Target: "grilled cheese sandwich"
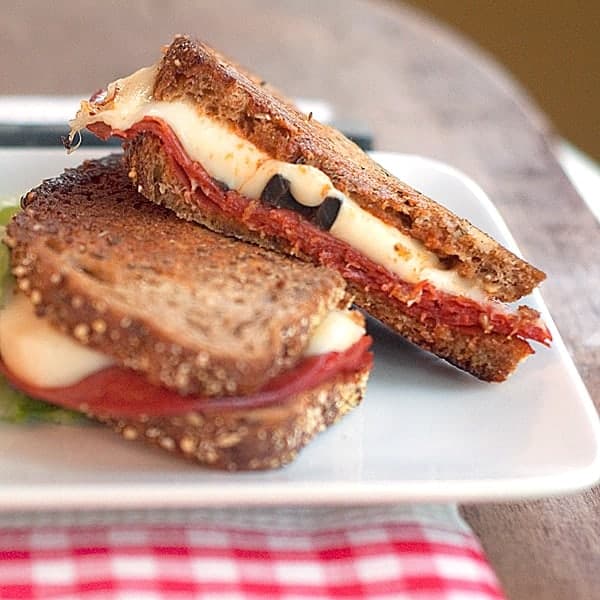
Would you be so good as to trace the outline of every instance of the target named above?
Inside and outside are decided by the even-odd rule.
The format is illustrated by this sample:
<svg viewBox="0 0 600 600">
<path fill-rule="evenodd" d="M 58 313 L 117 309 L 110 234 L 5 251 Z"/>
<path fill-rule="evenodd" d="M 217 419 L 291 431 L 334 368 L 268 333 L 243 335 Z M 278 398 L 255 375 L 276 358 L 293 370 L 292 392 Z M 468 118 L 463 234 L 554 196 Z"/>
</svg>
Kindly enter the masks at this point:
<svg viewBox="0 0 600 600">
<path fill-rule="evenodd" d="M 277 175 L 288 181 L 293 198 L 300 204 L 307 207 L 320 207 L 327 198 L 339 199 L 338 213 L 329 228 L 331 235 L 347 243 L 385 268 L 412 283 L 430 280 L 440 289 L 449 293 L 465 295 L 480 301 L 486 298 L 480 281 L 463 277 L 457 272 L 444 268 L 436 254 L 426 249 L 424 245 L 364 210 L 334 186 L 330 178 L 320 170 L 310 165 L 290 163 L 274 159 L 215 119 L 204 113 L 190 100 L 159 101 L 153 98 L 157 64 L 137 71 L 128 77 L 117 80 L 108 85 L 107 90 L 90 101 L 84 101 L 78 115 L 70 122 L 72 140 L 80 130 L 96 123 L 103 123 L 115 131 L 125 132 L 145 118 L 158 118 L 171 128 L 191 160 L 201 164 L 212 178 L 250 199 L 259 200 L 270 180 Z"/>
<path fill-rule="evenodd" d="M 358 305 L 411 341 L 486 381 L 503 381 L 532 350 L 528 340 L 547 344 L 552 337 L 535 310 L 507 305 L 533 290 L 545 275 L 489 238 L 486 234 L 385 171 L 338 132 L 299 112 L 290 102 L 204 44 L 178 35 L 157 64 L 109 85 L 106 91 L 84 102 L 72 123 L 71 142 L 83 126 L 104 138 L 114 134 L 124 139 L 125 158 L 133 185 L 145 197 L 211 229 L 337 270 L 345 279 Z"/>
</svg>

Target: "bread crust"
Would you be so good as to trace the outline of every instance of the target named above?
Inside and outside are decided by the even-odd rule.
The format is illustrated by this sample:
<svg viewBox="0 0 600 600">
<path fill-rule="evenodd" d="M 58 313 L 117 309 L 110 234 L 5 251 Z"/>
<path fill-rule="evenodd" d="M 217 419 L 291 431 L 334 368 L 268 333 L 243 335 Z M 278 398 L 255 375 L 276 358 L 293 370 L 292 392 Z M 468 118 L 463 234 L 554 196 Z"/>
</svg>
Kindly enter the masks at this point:
<svg viewBox="0 0 600 600">
<path fill-rule="evenodd" d="M 480 329 L 468 329 L 450 326 L 432 321 L 421 321 L 399 312 L 389 311 L 389 300 L 385 295 L 377 293 L 367 293 L 362 289 L 348 286 L 356 295 L 356 303 L 383 323 L 395 330 L 411 342 L 484 381 L 499 383 L 505 380 L 532 351 L 530 345 L 524 340 L 514 337 L 509 337 L 495 333 L 485 333 Z"/>
<path fill-rule="evenodd" d="M 114 357 L 118 363 L 145 374 L 149 382 L 171 388 L 183 394 L 225 395 L 250 393 L 300 361 L 312 331 L 329 310 L 349 303 L 342 277 L 330 270 L 314 267 L 214 233 L 178 219 L 173 213 L 148 203 L 133 190 L 119 156 L 115 156 L 90 162 L 45 182 L 22 198 L 23 209 L 8 226 L 6 240 L 11 249 L 11 262 L 18 289 L 30 297 L 37 313 L 80 342 Z"/>
<path fill-rule="evenodd" d="M 356 304 L 412 342 L 483 380 L 497 382 L 504 381 L 522 360 L 532 353 L 530 345 L 519 338 L 484 332 L 480 329 L 468 329 L 420 320 L 406 315 L 390 307 L 390 298 L 374 289 L 368 290 L 349 282 L 348 289 L 355 298 Z M 204 206 L 202 210 L 188 197 L 190 193 L 177 175 L 171 158 L 164 150 L 160 141 L 155 135 L 145 133 L 137 136 L 125 145 L 125 156 L 128 163 L 135 171 L 135 179 L 145 197 L 172 210 L 181 218 L 199 223 L 224 234 L 237 236 L 243 239 L 283 253 L 291 253 L 295 250 L 281 238 L 272 238 L 251 230 L 238 221 L 229 218 L 215 208 L 212 212 Z M 309 261 L 311 257 L 302 257 Z"/>
<path fill-rule="evenodd" d="M 251 410 L 240 410 L 195 412 L 179 417 L 120 420 L 100 417 L 101 421 L 129 440 L 141 440 L 183 457 L 200 463 L 207 467 L 232 471 L 273 469 L 283 466 L 294 460 L 300 450 L 317 434 L 333 424 L 362 401 L 369 372 L 368 369 L 351 374 L 343 374 L 312 389 L 301 392 L 280 405 Z"/>
<path fill-rule="evenodd" d="M 476 278 L 491 296 L 504 301 L 513 301 L 530 292 L 545 278 L 545 274 L 513 254 L 464 219 L 458 217 L 443 207 L 396 178 L 372 160 L 353 143 L 336 130 L 304 115 L 278 94 L 274 94 L 255 77 L 240 69 L 207 46 L 184 36 L 177 36 L 169 47 L 160 63 L 154 93 L 155 99 L 167 101 L 191 97 L 203 112 L 234 130 L 274 158 L 291 163 L 302 162 L 320 169 L 329 176 L 335 186 L 369 212 L 418 240 L 444 260 L 451 260 L 463 276 Z"/>
<path fill-rule="evenodd" d="M 403 314 L 390 305 L 391 299 L 383 293 L 348 282 L 348 291 L 354 296 L 356 304 L 412 342 L 485 381 L 503 382 L 532 351 L 528 343 L 516 337 L 509 337 L 495 333 L 486 333 L 479 329 L 466 329 L 422 320 Z M 171 158 L 164 150 L 159 139 L 150 133 L 137 136 L 125 145 L 126 162 L 135 170 L 135 179 L 145 197 L 172 210 L 181 218 L 199 223 L 226 235 L 234 235 L 242 239 L 279 252 L 291 254 L 295 250 L 283 239 L 264 236 L 247 228 L 243 223 L 229 218 L 218 210 L 199 209 L 197 204 L 189 199 L 189 192 L 177 175 Z M 304 260 L 312 260 L 305 255 Z"/>
</svg>

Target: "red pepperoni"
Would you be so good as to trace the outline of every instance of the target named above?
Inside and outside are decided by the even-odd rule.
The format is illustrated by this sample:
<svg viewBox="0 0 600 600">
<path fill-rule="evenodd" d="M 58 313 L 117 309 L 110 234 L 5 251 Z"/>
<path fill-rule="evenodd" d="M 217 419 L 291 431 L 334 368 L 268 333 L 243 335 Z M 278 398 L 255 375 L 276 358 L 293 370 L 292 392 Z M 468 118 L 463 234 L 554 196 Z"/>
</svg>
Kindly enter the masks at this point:
<svg viewBox="0 0 600 600">
<path fill-rule="evenodd" d="M 191 189 L 191 179 L 198 186 L 193 193 L 193 200 L 206 211 L 213 214 L 220 213 L 235 221 L 242 221 L 251 230 L 288 240 L 300 253 L 311 257 L 322 265 L 338 270 L 346 280 L 359 286 L 381 291 L 398 310 L 415 318 L 454 327 L 475 328 L 486 331 L 534 340 L 547 345 L 553 338 L 535 310 L 525 307 L 509 312 L 500 304 L 478 302 L 470 298 L 440 291 L 427 281 L 414 284 L 405 281 L 368 258 L 344 242 L 323 231 L 291 210 L 270 207 L 249 199 L 232 190 L 223 190 L 199 163 L 191 160 L 171 128 L 163 120 L 153 117 L 146 117 L 126 131 L 112 130 L 103 123 L 95 123 L 88 128 L 104 140 L 112 134 L 126 139 L 142 132 L 150 132 L 159 137 L 173 160 L 176 170 L 184 185 Z"/>
<path fill-rule="evenodd" d="M 372 366 L 373 357 L 369 350 L 372 340 L 369 336 L 365 336 L 344 352 L 334 352 L 305 359 L 292 369 L 268 382 L 262 389 L 250 395 L 225 397 L 183 396 L 172 390 L 151 384 L 140 373 L 121 367 L 109 367 L 87 377 L 75 384 L 66 387 L 46 388 L 32 385 L 21 379 L 9 370 L 0 359 L 0 371 L 13 386 L 32 397 L 48 401 L 63 407 L 102 416 L 133 418 L 143 415 L 152 416 L 174 416 L 196 411 L 208 412 L 241 409 L 251 409 L 283 404 L 297 394 L 314 388 L 341 375 L 359 372 Z"/>
</svg>

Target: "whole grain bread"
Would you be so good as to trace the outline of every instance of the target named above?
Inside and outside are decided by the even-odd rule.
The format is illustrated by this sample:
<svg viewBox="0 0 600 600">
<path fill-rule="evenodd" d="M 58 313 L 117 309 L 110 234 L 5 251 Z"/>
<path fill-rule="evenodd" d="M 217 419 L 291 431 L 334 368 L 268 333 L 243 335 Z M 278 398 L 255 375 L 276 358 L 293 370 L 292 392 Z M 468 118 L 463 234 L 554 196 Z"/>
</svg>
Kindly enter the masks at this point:
<svg viewBox="0 0 600 600">
<path fill-rule="evenodd" d="M 471 224 L 391 175 L 340 133 L 300 112 L 280 95 L 273 92 L 256 77 L 241 69 L 207 46 L 186 36 L 177 36 L 166 51 L 159 65 L 154 92 L 155 99 L 167 101 L 190 97 L 203 112 L 230 128 L 276 159 L 293 163 L 301 162 L 316 167 L 328 175 L 335 186 L 366 210 L 421 242 L 443 260 L 451 262 L 463 276 L 476 278 L 491 296 L 504 301 L 513 301 L 528 293 L 545 278 L 545 274 L 513 254 Z"/>
<path fill-rule="evenodd" d="M 141 440 L 209 467 L 231 471 L 269 469 L 281 467 L 292 461 L 300 450 L 317 434 L 333 424 L 359 404 L 364 394 L 368 373 L 368 369 L 359 372 L 343 374 L 314 388 L 299 393 L 277 406 L 240 410 L 198 411 L 189 413 L 181 417 L 132 419 L 125 420 L 102 417 L 98 419 L 129 440 Z"/>
<path fill-rule="evenodd" d="M 532 351 L 528 343 L 516 337 L 509 337 L 494 333 L 485 333 L 479 328 L 466 329 L 423 320 L 409 316 L 398 310 L 394 310 L 391 298 L 382 292 L 355 285 L 350 280 L 348 290 L 355 298 L 356 304 L 412 342 L 483 380 L 496 382 L 503 381 Z M 216 207 L 206 203 L 200 207 L 179 176 L 177 168 L 169 154 L 165 151 L 158 137 L 148 133 L 137 136 L 125 145 L 126 160 L 135 173 L 135 180 L 145 197 L 172 210 L 181 218 L 203 224 L 216 231 L 241 238 L 283 253 L 296 253 L 295 249 L 283 237 L 275 238 L 261 235 L 250 229 L 242 222 L 228 218 Z M 311 257 L 302 257 L 308 261 Z"/>
<path fill-rule="evenodd" d="M 330 270 L 315 267 L 214 233 L 180 220 L 172 212 L 148 203 L 133 190 L 119 155 L 89 162 L 45 182 L 22 198 L 23 210 L 9 224 L 5 241 L 10 246 L 12 270 L 18 289 L 29 296 L 38 313 L 78 341 L 114 357 L 119 364 L 144 373 L 148 380 L 186 394 L 225 395 L 249 393 L 300 361 L 311 333 L 329 310 L 349 304 L 342 277 Z"/>
</svg>

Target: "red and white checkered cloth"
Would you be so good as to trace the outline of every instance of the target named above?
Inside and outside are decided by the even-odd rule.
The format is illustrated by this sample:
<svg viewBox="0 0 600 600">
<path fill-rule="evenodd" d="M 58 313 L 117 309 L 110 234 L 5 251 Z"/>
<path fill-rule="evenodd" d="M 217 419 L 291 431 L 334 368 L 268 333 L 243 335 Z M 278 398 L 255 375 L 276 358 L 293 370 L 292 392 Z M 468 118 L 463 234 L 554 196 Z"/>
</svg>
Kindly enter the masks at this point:
<svg viewBox="0 0 600 600">
<path fill-rule="evenodd" d="M 304 531 L 294 528 L 273 526 L 243 527 L 238 519 L 234 526 L 205 521 L 183 524 L 40 525 L 0 529 L 0 598 L 73 599 L 122 599 L 149 600 L 189 598 L 224 600 L 251 598 L 280 598 L 291 599 L 370 598 L 412 600 L 487 600 L 504 598 L 494 575 L 473 535 L 466 529 L 415 520 L 380 520 L 366 524 L 352 523 L 343 527 L 329 526 Z"/>
</svg>

